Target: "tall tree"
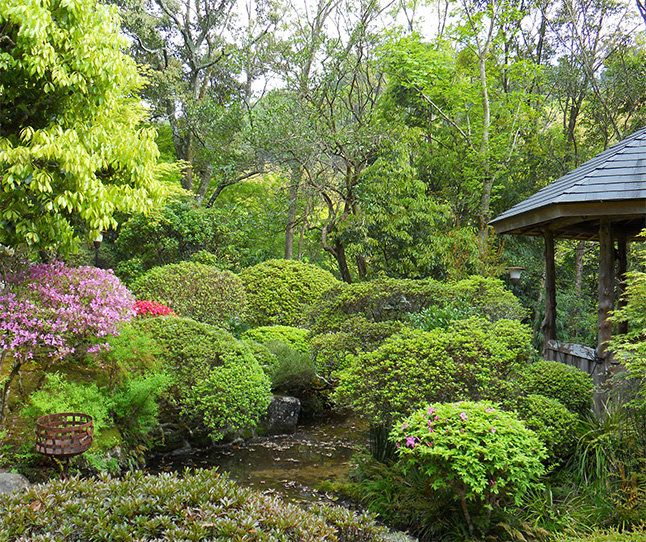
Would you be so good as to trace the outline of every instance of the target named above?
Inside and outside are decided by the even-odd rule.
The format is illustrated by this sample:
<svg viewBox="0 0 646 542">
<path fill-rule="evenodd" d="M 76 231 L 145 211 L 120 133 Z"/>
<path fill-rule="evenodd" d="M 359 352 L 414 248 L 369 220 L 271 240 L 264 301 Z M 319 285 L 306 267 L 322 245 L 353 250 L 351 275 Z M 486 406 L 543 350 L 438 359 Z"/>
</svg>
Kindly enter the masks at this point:
<svg viewBox="0 0 646 542">
<path fill-rule="evenodd" d="M 263 70 L 256 60 L 264 40 L 269 40 L 269 30 L 275 26 L 277 18 L 270 5 L 261 2 L 247 5 L 247 26 L 241 27 L 238 23 L 235 0 L 174 1 L 164 0 L 115 0 L 123 9 L 125 27 L 133 39 L 133 52 L 136 58 L 151 68 L 151 83 L 145 91 L 154 108 L 154 115 L 170 123 L 177 157 L 188 165 L 182 181 L 183 188 L 195 192 L 200 203 L 204 200 L 215 178 L 214 190 L 218 193 L 240 175 L 255 166 L 253 150 L 246 146 L 241 132 L 245 125 L 247 108 L 250 102 L 255 77 Z"/>
<path fill-rule="evenodd" d="M 28 10 L 20 0 L 9 0 L 0 4 L 0 157 L 0 243 L 7 245 L 26 243 L 45 249 L 53 247 L 63 251 L 70 250 L 78 236 L 86 233 L 91 236 L 116 225 L 114 212 L 145 212 L 158 203 L 169 190 L 159 181 L 164 169 L 157 164 L 158 153 L 153 130 L 140 128 L 147 114 L 136 95 L 142 84 L 134 61 L 122 52 L 126 44 L 118 29 L 119 24 L 115 11 L 92 0 L 33 2 Z"/>
</svg>

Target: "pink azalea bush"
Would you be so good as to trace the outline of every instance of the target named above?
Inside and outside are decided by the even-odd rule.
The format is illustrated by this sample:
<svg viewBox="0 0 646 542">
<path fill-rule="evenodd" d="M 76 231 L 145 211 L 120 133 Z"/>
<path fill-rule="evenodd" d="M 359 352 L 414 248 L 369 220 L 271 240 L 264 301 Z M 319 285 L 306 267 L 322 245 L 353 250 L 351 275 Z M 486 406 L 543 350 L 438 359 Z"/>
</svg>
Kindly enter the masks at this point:
<svg viewBox="0 0 646 542">
<path fill-rule="evenodd" d="M 90 267 L 69 268 L 62 261 L 51 264 L 40 264 L 32 266 L 21 272 L 6 277 L 4 287 L 0 292 L 0 367 L 7 357 L 13 358 L 13 364 L 9 376 L 4 380 L 0 402 L 0 422 L 3 416 L 11 383 L 25 362 L 33 360 L 46 369 L 56 362 L 82 349 L 92 353 L 109 347 L 101 338 L 118 334 L 119 327 L 132 319 L 135 313 L 133 309 L 134 297 L 111 271 Z"/>
<path fill-rule="evenodd" d="M 502 410 L 496 405 L 486 402 L 461 401 L 456 403 L 440 403 L 428 406 L 415 412 L 393 428 L 390 437 L 395 444 L 400 459 L 408 470 L 414 469 L 427 477 L 429 492 L 452 492 L 462 509 L 470 534 L 474 534 L 476 524 L 486 532 L 492 513 L 496 507 L 502 507 L 511 502 L 520 505 L 524 497 L 530 490 L 541 488 L 539 480 L 546 470 L 541 461 L 546 457 L 545 449 L 534 432 L 530 430 L 513 414 Z"/>
<path fill-rule="evenodd" d="M 140 300 L 135 302 L 133 308 L 138 316 L 148 316 L 152 317 L 172 315 L 173 316 L 177 316 L 175 312 L 165 305 L 154 301 L 146 300 Z"/>
</svg>

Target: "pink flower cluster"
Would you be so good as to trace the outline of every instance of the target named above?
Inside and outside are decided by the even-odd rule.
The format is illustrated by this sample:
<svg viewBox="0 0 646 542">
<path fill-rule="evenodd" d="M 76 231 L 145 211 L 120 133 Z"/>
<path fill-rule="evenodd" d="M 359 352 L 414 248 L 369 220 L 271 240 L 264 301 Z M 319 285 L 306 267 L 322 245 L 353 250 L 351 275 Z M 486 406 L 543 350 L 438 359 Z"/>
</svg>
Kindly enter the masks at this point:
<svg viewBox="0 0 646 542">
<path fill-rule="evenodd" d="M 135 302 L 133 307 L 137 315 L 142 316 L 164 316 L 169 315 L 176 316 L 176 314 L 168 307 L 160 303 L 154 301 L 146 300 L 142 300 Z"/>
<path fill-rule="evenodd" d="M 90 345 L 90 351 L 99 351 L 107 348 L 107 343 L 99 344 L 97 339 L 109 335 L 117 335 L 121 324 L 130 320 L 134 315 L 133 307 L 134 297 L 111 271 L 90 267 L 69 268 L 61 262 L 35 265 L 23 272 L 7 278 L 5 287 L 0 296 L 0 350 L 9 350 L 15 358 L 33 359 L 35 355 L 44 355 L 59 359 L 74 352 L 81 345 Z"/>
</svg>

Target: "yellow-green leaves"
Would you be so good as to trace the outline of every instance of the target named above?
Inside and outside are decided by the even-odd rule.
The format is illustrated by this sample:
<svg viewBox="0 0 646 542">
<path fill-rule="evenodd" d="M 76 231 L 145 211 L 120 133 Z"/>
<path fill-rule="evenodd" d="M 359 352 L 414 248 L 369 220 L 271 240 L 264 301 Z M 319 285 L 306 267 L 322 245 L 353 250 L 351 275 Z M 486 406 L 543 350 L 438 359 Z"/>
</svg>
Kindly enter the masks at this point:
<svg viewBox="0 0 646 542">
<path fill-rule="evenodd" d="M 115 9 L 98 4 L 95 0 L 7 0 L 0 5 L 0 21 L 7 35 L 9 45 L 0 56 L 0 108 L 3 112 L 0 128 L 0 242 L 7 245 L 30 244 L 43 248 L 53 246 L 62 250 L 84 231 L 100 230 L 115 226 L 114 212 L 147 212 L 170 191 L 160 180 L 168 171 L 168 164 L 159 167 L 154 131 L 139 128 L 147 113 L 136 95 L 142 83 L 134 60 L 121 52 L 125 42 L 119 32 Z"/>
</svg>

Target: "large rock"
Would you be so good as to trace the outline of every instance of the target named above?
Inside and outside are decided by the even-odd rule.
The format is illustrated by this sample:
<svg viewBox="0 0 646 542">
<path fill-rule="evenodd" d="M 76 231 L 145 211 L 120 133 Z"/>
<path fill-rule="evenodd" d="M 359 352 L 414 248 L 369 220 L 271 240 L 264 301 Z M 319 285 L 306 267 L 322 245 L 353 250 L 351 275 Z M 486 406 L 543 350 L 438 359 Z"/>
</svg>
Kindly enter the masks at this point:
<svg viewBox="0 0 646 542">
<path fill-rule="evenodd" d="M 270 435 L 292 433 L 295 431 L 301 407 L 300 400 L 294 397 L 280 396 L 274 396 L 265 414 L 261 419 L 261 427 L 264 432 Z"/>
<path fill-rule="evenodd" d="M 13 473 L 8 473 L 0 472 L 0 494 L 5 493 L 10 493 L 28 488 L 30 485 L 29 481 L 23 476 L 19 474 Z"/>
</svg>

